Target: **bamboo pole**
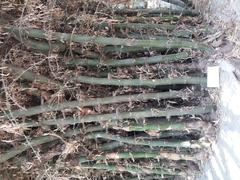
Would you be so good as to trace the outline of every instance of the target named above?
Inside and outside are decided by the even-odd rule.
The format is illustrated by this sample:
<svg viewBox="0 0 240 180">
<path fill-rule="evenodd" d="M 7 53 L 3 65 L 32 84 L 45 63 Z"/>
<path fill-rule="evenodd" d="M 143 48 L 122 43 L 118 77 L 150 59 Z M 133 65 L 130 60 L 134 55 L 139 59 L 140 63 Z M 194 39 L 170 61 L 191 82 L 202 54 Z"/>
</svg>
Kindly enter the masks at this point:
<svg viewBox="0 0 240 180">
<path fill-rule="evenodd" d="M 141 118 L 160 117 L 170 117 L 174 116 L 193 115 L 198 115 L 203 114 L 210 113 L 214 111 L 212 106 L 198 107 L 199 106 L 196 107 L 178 108 L 162 110 L 155 109 L 142 111 L 128 112 L 114 113 L 108 114 L 90 115 L 76 118 L 72 117 L 66 118 L 47 120 L 39 122 L 34 122 L 24 123 L 24 126 L 27 127 L 49 126 L 52 125 L 62 125 L 60 126 L 67 125 L 74 125 L 79 123 L 96 122 L 111 121 L 115 121 L 123 119 L 137 119 Z"/>
<path fill-rule="evenodd" d="M 4 115 L 0 115 L 0 117 L 5 118 L 9 116 L 7 115 L 10 115 L 16 118 L 24 116 L 30 116 L 42 113 L 54 111 L 58 111 L 66 109 L 74 108 L 78 107 L 93 106 L 108 104 L 111 104 L 125 102 L 129 102 L 144 101 L 152 99 L 155 100 L 166 99 L 170 99 L 177 98 L 194 96 L 196 97 L 201 95 L 201 93 L 197 92 L 186 92 L 185 90 L 181 90 L 179 91 L 174 91 L 155 93 L 140 94 L 126 95 L 109 97 L 101 98 L 95 98 L 84 101 L 74 101 L 59 103 L 58 104 L 44 105 L 32 107 L 25 109 L 17 110 L 13 110 L 9 113 L 7 113 Z M 44 82 L 49 82 L 48 79 L 44 79 Z M 30 74 L 32 76 L 26 76 L 34 79 L 32 75 Z"/>
<path fill-rule="evenodd" d="M 113 12 L 116 14 L 125 15 L 129 15 L 146 14 L 150 15 L 153 14 L 168 14 L 175 15 L 192 16 L 198 16 L 199 14 L 198 12 L 190 10 L 174 10 L 158 9 L 128 9 L 124 8 L 126 9 L 117 9 Z"/>
<path fill-rule="evenodd" d="M 102 161 L 111 160 L 130 159 L 147 159 L 151 158 L 159 160 L 160 159 L 165 159 L 175 161 L 183 160 L 188 161 L 192 161 L 196 162 L 202 160 L 203 156 L 204 155 L 200 153 L 191 155 L 179 152 L 178 153 L 166 151 L 162 151 L 162 150 L 159 152 L 135 152 L 119 152 L 113 153 L 115 152 L 102 154 L 100 155 L 96 155 L 88 158 L 84 157 L 81 157 L 80 160 L 81 163 L 84 163 L 92 161 Z"/>
<path fill-rule="evenodd" d="M 18 147 L 7 151 L 6 153 L 0 155 L 0 164 L 16 156 L 29 149 L 42 144 L 54 141 L 58 139 L 56 136 L 41 136 L 36 138 L 35 138 L 27 143 L 24 143 Z"/>
<path fill-rule="evenodd" d="M 107 164 L 96 164 L 90 165 L 84 164 L 80 164 L 79 166 L 80 170 L 81 168 L 92 169 L 105 170 L 115 172 L 128 172 L 132 174 L 149 174 L 166 175 L 180 175 L 182 176 L 187 175 L 183 172 L 177 171 L 173 171 L 169 169 L 163 168 L 150 169 L 141 167 L 131 166 L 130 165 L 126 166 L 117 165 Z"/>
<path fill-rule="evenodd" d="M 118 141 L 122 143 L 124 143 L 134 145 L 140 145 L 154 147 L 166 147 L 179 148 L 183 148 L 198 149 L 205 148 L 209 145 L 196 141 L 178 140 L 151 140 L 153 141 L 145 140 L 140 140 L 142 139 L 136 140 L 135 138 L 129 137 L 125 137 L 118 135 L 114 135 L 109 133 L 95 132 L 93 133 L 91 133 L 85 136 L 88 139 L 104 139 Z"/>
<path fill-rule="evenodd" d="M 194 131 L 198 131 L 203 132 L 207 131 L 210 127 L 210 124 L 206 122 L 200 121 L 196 121 L 192 122 L 150 122 L 143 124 L 136 123 L 132 123 L 124 125 L 117 125 L 111 124 L 107 126 L 114 128 L 112 129 L 120 129 L 126 131 L 160 131 L 189 131 L 187 132 Z"/>
<path fill-rule="evenodd" d="M 200 50 L 205 51 L 208 55 L 213 53 L 213 48 L 202 43 L 200 43 L 192 41 L 192 42 L 187 40 L 177 39 L 172 40 L 170 39 L 165 41 L 161 40 L 139 40 L 133 39 L 115 38 L 109 37 L 95 36 L 81 35 L 66 33 L 62 33 L 54 32 L 50 34 L 49 34 L 43 30 L 37 29 L 27 28 L 21 29 L 16 27 L 10 26 L 6 26 L 2 29 L 8 32 L 14 33 L 18 35 L 21 34 L 24 36 L 28 37 L 44 39 L 48 39 L 50 38 L 53 40 L 57 40 L 61 42 L 66 42 L 87 43 L 91 43 L 105 45 L 126 46 L 133 46 L 145 48 L 147 47 L 152 48 L 174 49 L 183 48 L 197 49 Z"/>
<path fill-rule="evenodd" d="M 12 73 L 18 76 L 23 79 L 33 82 L 35 81 L 40 83 L 47 84 L 53 84 L 59 87 L 60 88 L 64 86 L 60 83 L 56 81 L 52 80 L 49 78 L 45 76 L 39 75 L 35 73 L 30 71 L 31 70 L 26 70 L 20 67 L 10 64 L 4 64 L 3 66 L 7 67 L 10 71 Z"/>
<path fill-rule="evenodd" d="M 110 23 L 112 24 L 105 22 L 101 22 L 103 23 L 97 24 L 94 26 L 101 29 L 103 28 L 110 27 L 117 29 L 126 29 L 124 28 L 136 30 L 143 29 L 156 29 L 166 31 L 172 31 L 176 29 L 177 27 L 176 25 L 168 24 L 158 24 L 142 23 Z"/>
<path fill-rule="evenodd" d="M 119 60 L 111 59 L 102 61 L 98 59 L 80 59 L 72 60 L 68 62 L 65 63 L 66 66 L 70 66 L 70 67 L 79 65 L 84 66 L 108 66 L 113 67 L 128 66 L 137 65 L 152 64 L 166 62 L 172 62 L 179 61 L 190 58 L 192 57 L 186 52 L 181 52 L 179 53 L 166 55 L 162 55 L 150 57 L 132 58 L 125 59 Z"/>
<path fill-rule="evenodd" d="M 75 81 L 81 83 L 96 85 L 100 85 L 117 86 L 123 86 L 142 87 L 152 87 L 168 85 L 177 85 L 179 84 L 184 85 L 188 84 L 189 85 L 199 85 L 206 86 L 207 82 L 207 79 L 204 77 L 192 77 L 188 76 L 182 77 L 169 78 L 155 79 L 144 80 L 138 79 L 116 79 L 100 78 L 85 76 L 80 75 L 75 77 L 69 78 L 70 81 Z"/>
</svg>

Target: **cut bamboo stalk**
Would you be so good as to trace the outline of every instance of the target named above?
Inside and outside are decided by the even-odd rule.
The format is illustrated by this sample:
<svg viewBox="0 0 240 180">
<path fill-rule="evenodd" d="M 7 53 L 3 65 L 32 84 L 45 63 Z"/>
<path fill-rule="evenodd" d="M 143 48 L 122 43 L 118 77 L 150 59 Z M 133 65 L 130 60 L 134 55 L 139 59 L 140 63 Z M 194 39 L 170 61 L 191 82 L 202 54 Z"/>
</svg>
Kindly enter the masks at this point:
<svg viewBox="0 0 240 180">
<path fill-rule="evenodd" d="M 57 52 L 64 52 L 66 49 L 66 45 L 62 43 L 57 42 L 53 42 L 47 43 L 49 42 L 38 41 L 30 39 L 27 39 L 22 42 L 27 48 L 43 52 L 44 53 L 51 51 L 56 53 Z"/>
<path fill-rule="evenodd" d="M 138 52 L 151 51 L 163 51 L 166 49 L 164 48 L 152 48 L 146 47 L 148 48 L 142 47 L 134 47 L 118 46 L 107 46 L 103 47 L 103 52 L 106 53 L 134 53 Z"/>
<path fill-rule="evenodd" d="M 141 124 L 137 123 L 124 125 L 117 125 L 111 124 L 107 126 L 114 128 L 112 129 L 120 129 L 126 131 L 159 131 L 157 132 L 164 131 L 197 131 L 204 132 L 209 129 L 211 125 L 209 123 L 201 121 L 195 121 L 193 122 L 150 122 L 145 124 Z"/>
<path fill-rule="evenodd" d="M 155 79 L 144 80 L 138 79 L 116 79 L 100 78 L 85 76 L 80 75 L 75 77 L 69 78 L 70 81 L 75 81 L 81 83 L 89 84 L 94 85 L 99 85 L 118 86 L 123 86 L 142 87 L 152 87 L 168 85 L 199 85 L 206 86 L 207 82 L 207 79 L 204 77 L 192 77 L 188 76 L 182 77 L 169 78 Z"/>
<path fill-rule="evenodd" d="M 151 140 L 153 141 L 145 140 L 140 140 L 142 139 L 136 140 L 135 138 L 129 137 L 124 137 L 119 135 L 115 135 L 108 133 L 94 132 L 84 136 L 88 139 L 104 139 L 118 141 L 122 143 L 124 143 L 134 145 L 140 145 L 152 147 L 167 147 L 178 148 L 182 148 L 199 149 L 208 147 L 208 144 L 204 143 L 201 143 L 197 141 L 178 140 Z"/>
<path fill-rule="evenodd" d="M 133 46 L 145 48 L 147 47 L 171 49 L 185 48 L 196 49 L 200 50 L 205 51 L 208 55 L 213 53 L 213 48 L 202 43 L 200 43 L 192 41 L 192 42 L 187 40 L 177 39 L 172 40 L 170 39 L 165 41 L 161 40 L 139 40 L 133 39 L 115 38 L 98 36 L 76 35 L 78 34 L 62 33 L 54 32 L 50 34 L 48 34 L 43 30 L 27 28 L 23 29 L 11 26 L 6 26 L 2 28 L 6 31 L 14 33 L 18 35 L 20 34 L 23 36 L 35 38 L 45 39 L 49 39 L 51 37 L 52 40 L 57 40 L 61 42 L 66 42 L 87 43 L 91 43 L 105 45 L 126 46 Z"/>
<path fill-rule="evenodd" d="M 33 82 L 37 82 L 45 84 L 53 84 L 59 87 L 60 88 L 64 86 L 60 83 L 56 81 L 50 79 L 50 78 L 40 75 L 39 75 L 35 73 L 30 71 L 31 70 L 26 70 L 24 69 L 11 64 L 4 64 L 4 66 L 8 68 L 10 71 L 12 73 L 18 76 L 23 79 Z"/>
<path fill-rule="evenodd" d="M 10 115 L 16 118 L 24 116 L 30 116 L 42 113 L 54 111 L 58 111 L 72 108 L 88 106 L 93 106 L 116 103 L 138 101 L 144 101 L 152 99 L 158 100 L 161 99 L 169 99 L 185 97 L 196 96 L 196 97 L 200 95 L 200 93 L 198 92 L 187 92 L 183 90 L 179 91 L 173 91 L 158 93 L 137 94 L 131 95 L 116 96 L 111 97 L 99 98 L 90 99 L 85 101 L 73 101 L 60 103 L 56 104 L 46 105 L 37 106 L 26 109 L 16 110 L 12 110 Z M 2 115 L 0 117 L 4 118 L 5 116 L 5 118 L 10 114 L 6 113 L 8 114 Z M 28 77 L 34 77 L 30 74 L 31 76 Z M 48 83 L 48 79 L 45 79 L 43 80 L 47 80 Z"/>
<path fill-rule="evenodd" d="M 99 147 L 100 150 L 103 151 L 108 151 L 113 150 L 120 147 L 124 145 L 125 144 L 118 141 L 110 141 L 112 142 L 105 143 L 100 146 Z"/>
<path fill-rule="evenodd" d="M 173 109 L 161 110 L 156 109 L 141 111 L 132 112 L 128 112 L 114 113 L 108 114 L 90 115 L 77 118 L 70 117 L 70 118 L 59 119 L 47 120 L 39 122 L 33 122 L 25 123 L 24 126 L 27 127 L 48 126 L 53 125 L 57 125 L 61 126 L 66 125 L 74 125 L 79 123 L 96 122 L 111 121 L 115 121 L 123 119 L 134 119 L 156 117 L 166 117 L 168 118 L 173 116 L 194 115 L 199 115 L 213 112 L 214 111 L 213 106 L 198 107 L 197 105 L 197 107 L 177 108 Z"/>
<path fill-rule="evenodd" d="M 176 161 L 182 160 L 191 161 L 198 161 L 202 160 L 202 156 L 204 156 L 200 153 L 191 155 L 182 153 L 179 152 L 179 153 L 164 151 L 159 151 L 161 152 L 132 152 L 108 153 L 94 156 L 89 158 L 83 157 L 80 158 L 80 162 L 83 163 L 93 161 L 100 161 L 111 160 L 130 159 L 140 159 L 144 158 L 147 159 L 151 158 L 158 159 L 166 159 Z"/>
<path fill-rule="evenodd" d="M 94 26 L 98 27 L 96 28 L 100 28 L 103 29 L 101 28 L 111 27 L 117 29 L 125 29 L 125 28 L 138 30 L 141 29 L 157 29 L 165 31 L 171 31 L 176 29 L 177 27 L 176 25 L 168 24 L 151 24 L 147 23 L 149 24 L 139 23 L 112 23 L 110 24 L 106 22 L 103 22 Z"/>
<path fill-rule="evenodd" d="M 84 164 L 80 164 L 79 168 L 82 169 L 82 168 L 91 169 L 105 170 L 115 172 L 128 172 L 134 174 L 149 174 L 166 175 L 180 175 L 182 176 L 187 175 L 183 172 L 177 171 L 173 171 L 169 169 L 163 168 L 150 169 L 141 167 L 132 166 L 128 165 L 129 166 L 124 166 L 108 164 L 109 165 L 103 164 L 96 164 L 90 165 Z"/>
<path fill-rule="evenodd" d="M 27 143 L 25 143 L 21 145 L 15 149 L 15 148 L 6 152 L 7 153 L 1 154 L 0 159 L 0 164 L 16 156 L 29 149 L 42 144 L 54 141 L 58 139 L 57 137 L 53 136 L 43 136 L 35 138 Z"/>
<path fill-rule="evenodd" d="M 111 59 L 103 61 L 96 59 L 78 59 L 70 61 L 65 63 L 67 65 L 65 66 L 70 66 L 70 67 L 79 65 L 84 66 L 108 66 L 112 67 L 129 66 L 136 65 L 153 64 L 165 62 L 172 62 L 179 61 L 190 58 L 192 57 L 186 52 L 180 52 L 180 53 L 165 55 L 156 56 L 150 57 L 132 58 L 119 60 Z"/>
<path fill-rule="evenodd" d="M 128 9 L 124 8 L 126 9 L 116 9 L 114 12 L 115 14 L 128 15 L 146 14 L 150 14 L 148 15 L 155 14 L 168 14 L 175 15 L 192 16 L 198 16 L 199 14 L 198 12 L 190 10 L 174 10 L 158 9 Z"/>
</svg>

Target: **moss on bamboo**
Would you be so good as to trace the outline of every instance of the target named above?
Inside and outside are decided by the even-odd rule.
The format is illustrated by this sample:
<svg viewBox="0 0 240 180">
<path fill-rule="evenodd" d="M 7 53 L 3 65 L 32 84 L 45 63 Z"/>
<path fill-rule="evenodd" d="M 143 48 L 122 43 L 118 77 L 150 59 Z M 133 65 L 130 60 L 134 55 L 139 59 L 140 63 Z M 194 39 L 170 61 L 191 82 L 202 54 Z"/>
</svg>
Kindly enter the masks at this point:
<svg viewBox="0 0 240 180">
<path fill-rule="evenodd" d="M 79 65 L 84 66 L 108 66 L 112 67 L 127 66 L 137 65 L 152 64 L 166 62 L 172 62 L 179 61 L 190 58 L 192 57 L 186 52 L 182 52 L 180 53 L 172 54 L 149 57 L 133 58 L 118 60 L 111 59 L 103 61 L 96 59 L 78 59 L 70 61 L 66 63 L 64 63 L 68 66 L 75 66 Z"/>
</svg>

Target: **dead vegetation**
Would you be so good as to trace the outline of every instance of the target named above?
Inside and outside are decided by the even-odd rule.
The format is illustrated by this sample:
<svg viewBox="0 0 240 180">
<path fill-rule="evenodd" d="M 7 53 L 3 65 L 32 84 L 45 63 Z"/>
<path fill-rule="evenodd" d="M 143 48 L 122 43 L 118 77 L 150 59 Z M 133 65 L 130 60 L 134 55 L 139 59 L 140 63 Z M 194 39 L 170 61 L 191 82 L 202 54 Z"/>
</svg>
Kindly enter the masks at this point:
<svg viewBox="0 0 240 180">
<path fill-rule="evenodd" d="M 184 13 L 166 14 L 141 10 L 131 11 L 128 1 L 83 1 L 13 0 L 0 2 L 1 10 L 0 25 L 1 55 L 0 136 L 0 177 L 4 179 L 126 179 L 142 178 L 158 179 L 182 177 L 192 179 L 201 171 L 201 165 L 207 158 L 211 142 L 214 138 L 216 125 L 212 114 L 215 108 L 206 88 L 206 76 L 203 59 L 213 51 L 211 47 L 200 42 L 204 37 L 211 32 L 203 23 L 200 18 L 189 11 L 187 16 L 183 16 Z M 114 5 L 126 3 L 125 10 L 114 11 Z M 143 64 L 133 64 L 137 61 Z"/>
</svg>

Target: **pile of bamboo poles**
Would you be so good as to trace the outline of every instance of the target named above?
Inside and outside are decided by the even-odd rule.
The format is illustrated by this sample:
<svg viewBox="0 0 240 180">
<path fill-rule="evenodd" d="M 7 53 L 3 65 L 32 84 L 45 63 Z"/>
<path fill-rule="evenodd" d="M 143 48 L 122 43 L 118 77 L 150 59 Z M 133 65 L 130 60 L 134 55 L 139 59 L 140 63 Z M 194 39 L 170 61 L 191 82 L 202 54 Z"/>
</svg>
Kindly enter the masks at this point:
<svg viewBox="0 0 240 180">
<path fill-rule="evenodd" d="M 111 178 L 121 177 L 128 178 L 159 179 L 180 177 L 195 176 L 200 172 L 202 161 L 206 160 L 207 151 L 210 147 L 209 139 L 214 128 L 211 116 L 215 109 L 206 90 L 206 75 L 198 63 L 208 57 L 213 51 L 212 47 L 199 41 L 199 38 L 192 38 L 197 34 L 209 33 L 210 29 L 179 24 L 181 18 L 185 16 L 198 16 L 196 12 L 188 8 L 182 11 L 174 11 L 139 9 L 116 9 L 112 12 L 120 22 L 116 23 L 105 23 L 95 24 L 93 28 L 97 31 L 108 29 L 114 29 L 115 36 L 97 36 L 60 32 L 49 32 L 41 29 L 5 24 L 1 26 L 1 31 L 9 34 L 17 40 L 29 51 L 46 54 L 57 53 L 62 56 L 70 49 L 69 45 L 73 43 L 82 45 L 87 44 L 97 55 L 93 57 L 81 55 L 76 55 L 67 61 L 62 59 L 62 67 L 66 72 L 70 71 L 76 72 L 58 79 L 38 74 L 15 64 L 5 63 L 3 69 L 20 78 L 20 82 L 29 82 L 49 85 L 53 86 L 55 91 L 61 91 L 66 94 L 73 94 L 77 92 L 70 89 L 99 89 L 95 96 L 82 99 L 67 100 L 63 102 L 50 104 L 43 104 L 23 109 L 11 109 L 3 112 L 0 116 L 3 120 L 13 120 L 24 130 L 51 129 L 58 135 L 40 135 L 36 137 L 30 137 L 27 141 L 0 154 L 0 164 L 5 163 L 21 155 L 26 151 L 30 151 L 41 145 L 46 147 L 53 142 L 58 142 L 59 137 L 66 139 L 80 137 L 87 151 L 80 149 L 75 157 L 79 162 L 75 165 L 75 169 L 92 172 L 91 168 Z M 64 116 L 60 113 L 53 119 L 35 118 L 51 112 L 63 112 L 70 109 L 73 111 Z M 84 115 L 76 113 L 78 109 L 86 108 L 95 109 L 100 108 L 99 112 Z M 159 17 L 164 22 L 160 24 L 151 24 L 145 23 L 146 18 Z M 176 5 L 187 6 L 186 2 L 176 0 L 168 2 Z M 126 70 L 129 78 L 122 78 L 117 74 L 122 70 Z M 123 22 L 130 17 L 138 19 L 138 23 Z M 129 89 L 115 96 L 109 95 L 118 90 Z M 104 54 L 104 59 L 95 50 L 100 46 L 100 52 Z M 80 73 L 76 70 L 81 66 L 86 70 Z M 144 69 L 140 76 L 137 69 Z M 144 78 L 140 77 L 145 74 L 153 74 Z M 71 22 L 78 28 L 77 22 Z M 66 165 L 72 160 L 66 160 Z M 36 96 L 40 95 L 37 89 Z M 76 49 L 72 52 L 77 54 Z M 108 76 L 113 73 L 113 77 Z M 111 172 L 106 175 L 105 172 Z"/>
</svg>

